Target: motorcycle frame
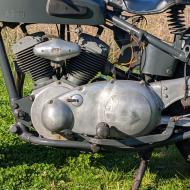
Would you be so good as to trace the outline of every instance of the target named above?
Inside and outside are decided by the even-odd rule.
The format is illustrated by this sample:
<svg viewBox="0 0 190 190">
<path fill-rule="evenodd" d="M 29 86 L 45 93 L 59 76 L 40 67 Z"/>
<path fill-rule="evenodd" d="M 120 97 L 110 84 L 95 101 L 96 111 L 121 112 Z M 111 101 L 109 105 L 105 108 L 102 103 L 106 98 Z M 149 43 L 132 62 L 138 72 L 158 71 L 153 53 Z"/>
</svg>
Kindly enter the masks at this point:
<svg viewBox="0 0 190 190">
<path fill-rule="evenodd" d="M 27 131 L 27 128 L 23 124 L 23 110 L 21 109 L 18 110 L 19 104 L 24 105 L 20 107 L 28 106 L 32 101 L 31 97 L 28 98 L 19 96 L 19 93 L 17 89 L 6 51 L 3 38 L 0 32 L 0 55 L 1 53 L 0 62 L 0 66 L 8 93 L 10 100 L 12 111 L 17 121 L 20 121 L 12 128 L 12 132 L 18 134 L 24 140 L 31 143 L 51 146 L 56 147 L 80 149 L 87 149 L 94 152 L 101 150 L 112 148 L 122 149 L 132 151 L 136 151 L 153 148 L 176 143 L 177 142 L 183 141 L 190 138 L 190 132 L 186 132 L 174 135 L 172 138 L 167 139 L 164 141 L 151 144 L 143 143 L 139 147 L 135 146 L 117 146 L 118 141 L 114 141 L 112 145 L 103 145 L 105 144 L 98 145 L 88 142 L 69 141 L 65 142 L 61 141 L 54 141 L 47 139 L 43 139 L 35 136 Z M 114 15 L 113 13 L 108 13 L 108 19 L 113 22 L 116 27 L 121 29 L 124 31 L 134 35 L 141 41 L 151 44 L 170 55 L 176 59 L 180 60 L 183 64 L 187 63 L 189 59 L 189 52 L 185 52 L 169 45 L 162 41 L 156 37 L 136 27 Z M 4 23 L 1 28 L 1 32 L 5 26 L 17 26 L 17 23 L 13 24 L 8 23 Z"/>
<path fill-rule="evenodd" d="M 29 109 L 34 97 L 22 97 L 17 89 L 17 85 L 14 79 L 12 71 L 10 65 L 7 53 L 6 54 L 5 44 L 2 35 L 2 29 L 7 26 L 16 27 L 20 23 L 2 23 L 0 30 L 0 67 L 2 71 L 4 80 L 9 97 L 12 111 L 17 121 L 17 123 L 11 127 L 11 133 L 19 135 L 20 138 L 26 142 L 38 145 L 48 146 L 60 148 L 71 149 L 76 149 L 88 151 L 95 152 L 103 151 L 118 150 L 118 149 L 131 152 L 134 151 L 140 153 L 141 161 L 139 169 L 135 178 L 134 184 L 132 189 L 137 190 L 140 186 L 143 177 L 152 153 L 153 149 L 156 148 L 174 144 L 180 142 L 185 141 L 190 139 L 190 131 L 175 133 L 171 135 L 171 131 L 173 133 L 175 124 L 178 118 L 170 118 L 168 125 L 169 133 L 163 134 L 169 138 L 164 138 L 164 136 L 145 136 L 143 140 L 143 138 L 139 138 L 129 139 L 130 142 L 124 141 L 114 140 L 110 141 L 106 139 L 100 139 L 81 137 L 81 141 L 73 141 L 69 140 L 65 141 L 61 141 L 51 140 L 39 137 L 29 131 L 27 127 L 27 123 L 24 108 Z M 144 31 L 139 29 L 110 12 L 108 15 L 108 19 L 118 28 L 128 33 L 135 35 L 138 39 L 141 42 L 149 43 L 168 54 L 176 59 L 180 61 L 180 64 L 186 64 L 189 62 L 189 58 L 190 52 L 180 50 L 165 43 L 156 37 Z M 154 142 L 155 139 L 162 139 L 162 141 L 157 141 L 154 143 L 147 143 L 148 137 Z M 133 146 L 133 144 L 138 142 L 139 145 Z M 61 27 L 62 31 L 64 31 L 64 27 Z M 64 33 L 60 35 L 64 38 Z"/>
</svg>

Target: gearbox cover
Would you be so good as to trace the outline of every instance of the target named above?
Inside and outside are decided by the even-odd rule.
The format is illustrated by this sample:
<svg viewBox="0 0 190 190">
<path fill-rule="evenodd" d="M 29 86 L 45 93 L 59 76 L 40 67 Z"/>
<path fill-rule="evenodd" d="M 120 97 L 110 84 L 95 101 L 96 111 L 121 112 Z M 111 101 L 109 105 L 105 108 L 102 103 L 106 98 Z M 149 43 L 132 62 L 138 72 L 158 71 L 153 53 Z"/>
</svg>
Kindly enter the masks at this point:
<svg viewBox="0 0 190 190">
<path fill-rule="evenodd" d="M 51 117 L 47 114 L 42 114 L 47 111 L 45 110 L 49 101 L 54 100 L 59 100 L 69 107 L 71 113 L 68 115 L 73 115 L 73 121 L 69 120 L 71 124 L 73 122 L 72 128 L 68 128 L 76 133 L 94 136 L 96 136 L 97 127 L 101 122 L 107 123 L 111 130 L 117 131 L 117 133 L 110 132 L 114 135 L 109 137 L 121 138 L 123 135 L 128 136 L 141 136 L 150 133 L 159 124 L 161 117 L 162 103 L 157 95 L 147 86 L 134 81 L 116 81 L 114 82 L 99 82 L 90 84 L 75 88 L 76 89 L 66 87 L 63 85 L 55 83 L 38 92 L 32 107 L 32 122 L 37 131 L 46 138 L 57 139 L 61 139 L 61 129 L 63 130 L 67 128 L 67 126 L 61 126 L 59 122 L 59 131 L 57 134 L 53 133 L 57 129 L 47 128 L 44 124 L 45 117 Z M 60 121 L 60 114 L 53 115 Z M 59 113 L 60 106 L 58 106 L 57 113 Z"/>
</svg>

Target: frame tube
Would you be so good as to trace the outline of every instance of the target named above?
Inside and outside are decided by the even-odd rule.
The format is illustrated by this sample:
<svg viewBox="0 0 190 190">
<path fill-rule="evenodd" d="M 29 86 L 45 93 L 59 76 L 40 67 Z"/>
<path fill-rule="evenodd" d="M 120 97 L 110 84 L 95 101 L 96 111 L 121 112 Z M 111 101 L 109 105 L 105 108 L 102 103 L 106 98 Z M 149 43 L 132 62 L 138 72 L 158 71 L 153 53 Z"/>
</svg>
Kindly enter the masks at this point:
<svg viewBox="0 0 190 190">
<path fill-rule="evenodd" d="M 10 99 L 11 100 L 18 99 L 19 97 L 15 84 L 13 76 L 8 59 L 7 54 L 5 48 L 5 47 L 2 36 L 1 31 L 0 32 L 0 67 L 2 71 L 3 75 L 3 76 L 5 83 Z"/>
</svg>

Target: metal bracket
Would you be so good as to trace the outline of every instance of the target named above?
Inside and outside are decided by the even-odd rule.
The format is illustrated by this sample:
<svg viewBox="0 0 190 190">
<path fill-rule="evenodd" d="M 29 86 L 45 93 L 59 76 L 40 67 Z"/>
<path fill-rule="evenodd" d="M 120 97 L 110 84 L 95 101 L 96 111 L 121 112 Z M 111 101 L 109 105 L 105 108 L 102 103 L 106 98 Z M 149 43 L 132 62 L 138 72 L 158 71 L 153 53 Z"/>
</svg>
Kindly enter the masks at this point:
<svg viewBox="0 0 190 190">
<path fill-rule="evenodd" d="M 165 131 L 161 134 L 151 135 L 140 137 L 129 137 L 128 139 L 124 140 L 103 139 L 97 139 L 85 136 L 82 136 L 84 139 L 93 144 L 112 147 L 123 149 L 124 149 L 127 147 L 132 147 L 139 146 L 143 145 L 156 143 L 168 140 L 172 135 L 174 131 L 176 120 L 173 118 L 171 118 L 167 126 Z"/>
</svg>

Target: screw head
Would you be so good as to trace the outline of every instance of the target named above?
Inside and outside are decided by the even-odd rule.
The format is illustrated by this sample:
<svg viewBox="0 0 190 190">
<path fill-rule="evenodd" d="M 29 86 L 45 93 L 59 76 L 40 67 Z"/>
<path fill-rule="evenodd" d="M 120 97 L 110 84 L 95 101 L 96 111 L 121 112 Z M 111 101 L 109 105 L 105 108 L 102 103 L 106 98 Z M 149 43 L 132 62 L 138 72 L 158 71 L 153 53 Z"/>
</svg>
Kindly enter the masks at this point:
<svg viewBox="0 0 190 190">
<path fill-rule="evenodd" d="M 12 125 L 10 128 L 10 132 L 14 134 L 18 134 L 20 130 L 18 125 L 14 124 L 16 125 Z"/>
<path fill-rule="evenodd" d="M 16 103 L 12 103 L 11 105 L 13 109 L 18 109 L 19 107 L 20 106 Z"/>
<path fill-rule="evenodd" d="M 73 95 L 71 98 L 71 101 L 72 105 L 76 106 L 77 107 L 81 106 L 83 102 L 83 97 L 81 95 L 75 94 L 77 95 Z"/>
<path fill-rule="evenodd" d="M 35 100 L 35 96 L 33 95 L 32 95 L 28 98 L 33 102 Z"/>
</svg>

